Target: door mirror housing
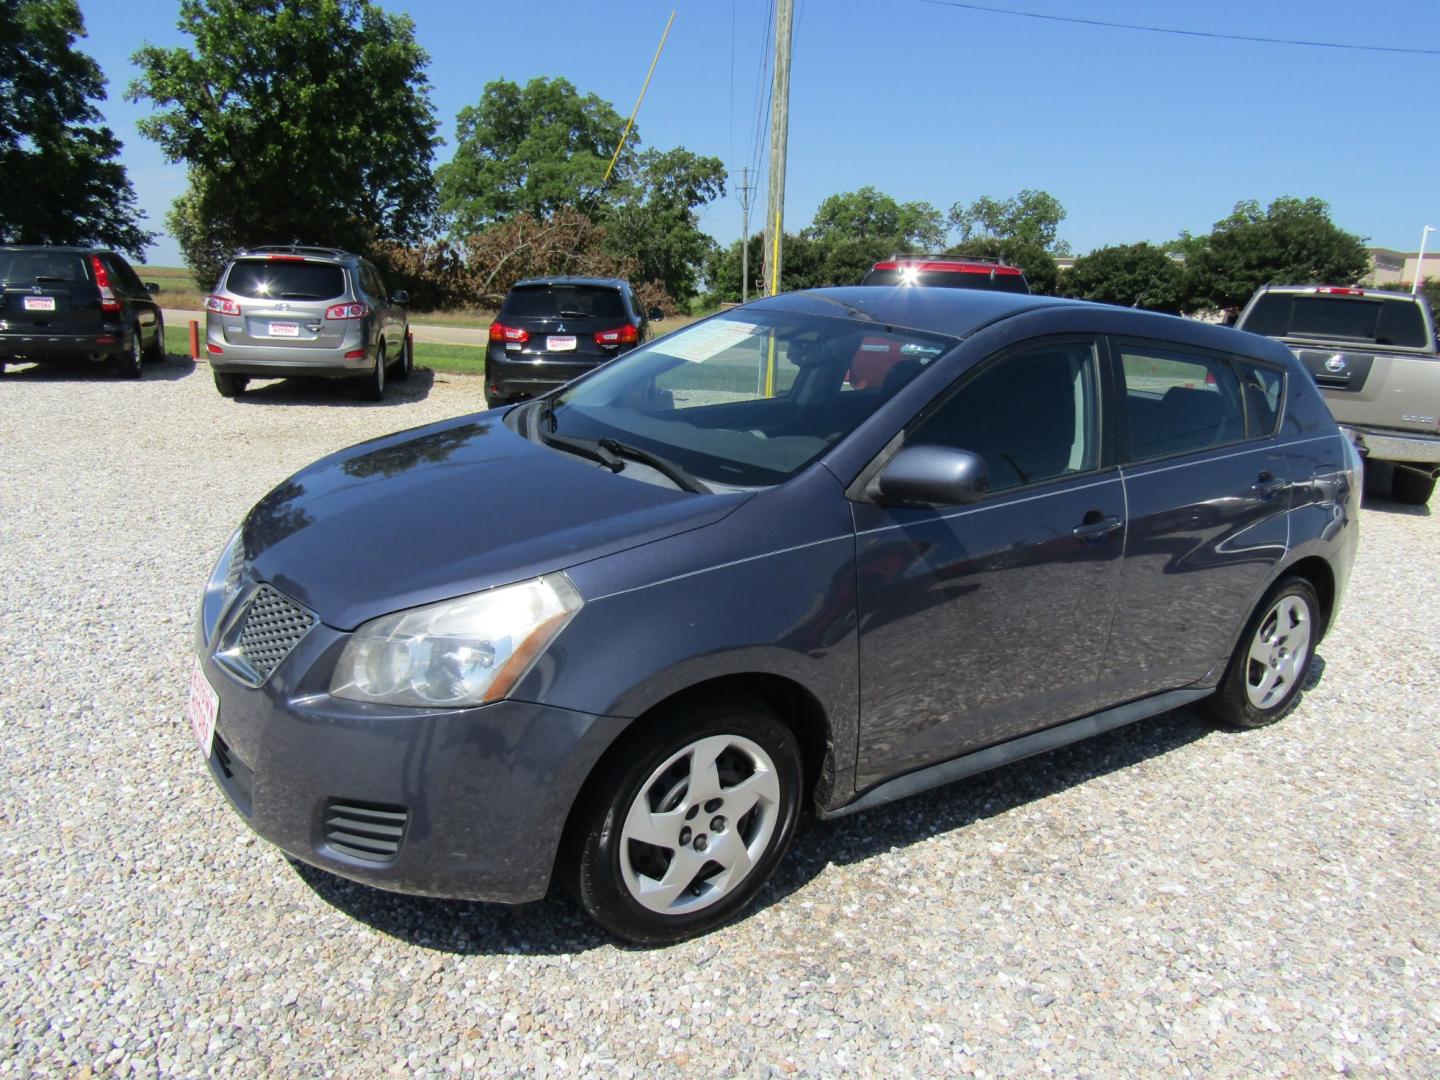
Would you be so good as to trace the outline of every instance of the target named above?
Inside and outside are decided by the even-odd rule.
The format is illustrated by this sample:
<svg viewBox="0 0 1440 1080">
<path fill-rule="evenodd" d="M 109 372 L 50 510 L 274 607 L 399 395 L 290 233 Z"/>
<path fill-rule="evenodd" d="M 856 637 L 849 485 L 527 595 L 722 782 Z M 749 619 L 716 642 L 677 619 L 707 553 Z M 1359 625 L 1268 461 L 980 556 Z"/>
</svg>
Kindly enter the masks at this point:
<svg viewBox="0 0 1440 1080">
<path fill-rule="evenodd" d="M 407 291 L 403 290 L 396 290 L 391 296 L 391 301 L 396 304 L 407 305 L 410 301 L 410 297 Z"/>
<path fill-rule="evenodd" d="M 657 306 L 651 308 L 647 314 L 648 321 L 660 321 L 664 319 L 664 313 L 662 309 Z"/>
<path fill-rule="evenodd" d="M 161 284 L 154 282 L 144 282 L 143 284 L 146 291 L 151 294 L 158 294 L 161 290 Z"/>
<path fill-rule="evenodd" d="M 902 448 L 881 470 L 871 487 L 875 501 L 883 505 L 912 505 L 945 506 L 973 503 L 982 498 L 988 490 L 988 468 L 984 458 L 970 451 L 948 447 L 924 445 Z"/>
</svg>

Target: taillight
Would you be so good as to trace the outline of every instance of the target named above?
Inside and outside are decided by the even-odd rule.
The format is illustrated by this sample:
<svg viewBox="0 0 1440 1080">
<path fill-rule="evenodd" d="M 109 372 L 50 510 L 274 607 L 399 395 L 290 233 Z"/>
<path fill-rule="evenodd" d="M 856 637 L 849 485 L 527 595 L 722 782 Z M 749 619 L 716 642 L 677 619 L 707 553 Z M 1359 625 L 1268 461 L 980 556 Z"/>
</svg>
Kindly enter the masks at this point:
<svg viewBox="0 0 1440 1080">
<path fill-rule="evenodd" d="M 325 315 L 326 320 L 344 320 L 366 318 L 370 313 L 370 308 L 368 304 L 360 302 L 333 305 L 327 308 Z"/>
<path fill-rule="evenodd" d="M 238 303 L 230 299 L 217 296 L 208 296 L 205 301 L 205 310 L 225 315 L 239 316 L 242 312 Z"/>
<path fill-rule="evenodd" d="M 108 279 L 108 273 L 102 261 L 98 255 L 91 255 L 91 261 L 96 283 L 99 289 L 101 298 L 101 309 L 103 313 L 120 313 L 121 307 L 115 298 Z"/>
<path fill-rule="evenodd" d="M 307 260 L 304 256 L 296 255 L 272 255 L 267 256 L 268 261 L 303 262 Z"/>
<path fill-rule="evenodd" d="M 594 339 L 597 344 L 604 345 L 633 344 L 638 342 L 638 332 L 635 326 L 628 324 L 615 329 L 598 331 L 594 333 Z"/>
<path fill-rule="evenodd" d="M 1341 287 L 1318 287 L 1315 292 L 1322 294 L 1357 296 L 1361 296 L 1365 295 L 1365 291 L 1359 288 Z"/>
<path fill-rule="evenodd" d="M 506 326 L 497 321 L 492 323 L 489 329 L 489 340 L 498 342 L 523 343 L 528 342 L 530 335 L 528 331 L 522 328 Z"/>
<path fill-rule="evenodd" d="M 213 343 L 207 343 L 207 352 L 211 354 L 219 354 L 223 353 L 223 348 Z"/>
</svg>

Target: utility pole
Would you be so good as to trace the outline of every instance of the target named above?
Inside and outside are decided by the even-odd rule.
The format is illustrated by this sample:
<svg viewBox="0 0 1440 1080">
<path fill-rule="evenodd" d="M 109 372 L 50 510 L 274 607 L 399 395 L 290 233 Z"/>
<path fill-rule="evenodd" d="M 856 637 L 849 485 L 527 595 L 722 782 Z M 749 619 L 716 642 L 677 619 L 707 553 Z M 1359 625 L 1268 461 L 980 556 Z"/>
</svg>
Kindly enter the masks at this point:
<svg viewBox="0 0 1440 1080">
<path fill-rule="evenodd" d="M 739 188 L 739 199 L 742 210 L 742 303 L 748 302 L 748 248 L 751 196 L 756 187 L 750 183 L 748 167 L 742 167 L 742 182 Z"/>
<path fill-rule="evenodd" d="M 783 233 L 783 216 L 786 167 L 793 11 L 793 0 L 776 0 L 776 39 L 772 98 L 768 201 L 765 225 L 766 247 L 766 284 L 768 293 L 775 296 L 780 290 L 782 263 L 781 245 Z"/>
</svg>

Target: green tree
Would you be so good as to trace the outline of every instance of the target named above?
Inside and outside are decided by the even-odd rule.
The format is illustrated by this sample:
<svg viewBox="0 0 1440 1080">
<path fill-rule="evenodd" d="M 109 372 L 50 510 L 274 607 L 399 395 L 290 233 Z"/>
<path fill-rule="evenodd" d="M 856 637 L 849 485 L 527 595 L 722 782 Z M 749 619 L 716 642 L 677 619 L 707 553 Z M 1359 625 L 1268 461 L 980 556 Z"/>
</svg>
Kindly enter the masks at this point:
<svg viewBox="0 0 1440 1080">
<path fill-rule="evenodd" d="M 1059 275 L 1058 286 L 1060 294 L 1075 298 L 1173 313 L 1181 312 L 1183 300 L 1184 271 L 1179 263 L 1157 246 L 1143 243 L 1105 247 L 1077 259 L 1072 269 Z"/>
<path fill-rule="evenodd" d="M 948 217 L 949 225 L 958 231 L 961 245 L 978 239 L 1013 240 L 1040 247 L 1053 255 L 1069 255 L 1069 244 L 1057 240 L 1058 227 L 1067 215 L 1063 206 L 1054 196 L 1042 190 L 1024 189 L 1011 199 L 999 200 L 984 196 L 968 204 L 956 203 L 951 207 Z"/>
<path fill-rule="evenodd" d="M 1347 285 L 1356 283 L 1369 270 L 1369 257 L 1361 238 L 1338 228 L 1331 219 L 1328 204 L 1317 198 L 1284 197 L 1275 199 L 1264 212 L 1256 200 L 1238 202 L 1231 215 L 1217 223 L 1203 246 L 1188 254 L 1186 264 L 1187 289 L 1192 307 L 1238 310 L 1262 284 L 1321 284 Z"/>
<path fill-rule="evenodd" d="M 1055 295 L 1058 287 L 1058 272 L 1053 255 L 1039 244 L 1013 237 L 1003 239 L 980 238 L 961 243 L 948 250 L 947 254 L 981 256 L 1000 259 L 1009 264 L 1020 267 L 1025 275 L 1031 292 L 1044 295 Z"/>
<path fill-rule="evenodd" d="M 901 203 L 870 185 L 856 191 L 831 195 L 821 203 L 811 224 L 802 234 L 815 248 L 817 285 L 857 284 L 874 262 L 903 251 L 935 251 L 944 245 L 945 229 L 942 214 L 928 202 Z M 790 271 L 791 262 L 788 252 L 785 259 L 785 286 L 795 289 Z"/>
<path fill-rule="evenodd" d="M 716 243 L 700 229 L 696 209 L 724 195 L 726 172 L 720 159 L 697 155 L 681 147 L 667 151 L 647 150 L 637 155 L 633 178 L 623 184 L 611 204 L 600 211 L 596 218 L 606 227 L 606 247 L 617 257 L 635 261 L 639 280 L 658 282 L 670 296 L 683 303 L 695 296 L 699 272 Z"/>
<path fill-rule="evenodd" d="M 450 222 L 452 235 L 465 236 L 522 212 L 541 219 L 563 206 L 591 212 L 598 202 L 606 169 L 624 130 L 624 121 L 611 104 L 593 94 L 582 96 L 566 79 L 541 77 L 521 86 L 502 78 L 485 85 L 479 105 L 463 108 L 457 117 L 457 145 L 452 160 L 436 171 L 441 210 Z M 638 131 L 632 129 L 612 182 L 624 183 L 633 177 Z"/>
<path fill-rule="evenodd" d="M 105 80 L 96 61 L 74 48 L 76 40 L 85 35 L 84 21 L 75 0 L 0 0 L 0 190 L 0 242 L 113 245 L 139 259 L 154 236 L 140 228 L 135 194 L 123 165 L 114 160 L 122 146 L 109 128 L 97 122 L 102 118 L 93 102 L 105 99 Z"/>
<path fill-rule="evenodd" d="M 169 160 L 187 164 L 191 184 L 169 216 L 191 265 L 202 280 L 210 276 L 213 254 L 239 244 L 300 240 L 331 243 L 364 251 L 382 242 L 417 240 L 433 220 L 434 191 L 430 165 L 438 138 L 425 70 L 429 57 L 415 42 L 412 19 L 387 13 L 368 0 L 181 0 L 179 27 L 194 39 L 193 49 L 146 46 L 133 56 L 142 73 L 127 91 L 131 100 L 151 100 L 159 110 L 139 123 L 142 133 L 157 142 Z"/>
</svg>

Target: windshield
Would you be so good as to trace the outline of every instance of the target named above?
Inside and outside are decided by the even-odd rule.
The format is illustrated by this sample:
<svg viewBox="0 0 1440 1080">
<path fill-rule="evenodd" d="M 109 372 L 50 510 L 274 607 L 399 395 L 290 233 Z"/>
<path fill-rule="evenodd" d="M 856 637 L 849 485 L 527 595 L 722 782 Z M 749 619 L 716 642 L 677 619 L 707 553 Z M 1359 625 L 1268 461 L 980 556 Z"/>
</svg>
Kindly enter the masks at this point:
<svg viewBox="0 0 1440 1080">
<path fill-rule="evenodd" d="M 237 260 L 231 268 L 225 287 L 230 292 L 243 297 L 255 299 L 322 300 L 337 298 L 345 292 L 345 281 L 342 269 L 333 264 L 261 259 L 257 260 Z"/>
<path fill-rule="evenodd" d="M 1307 337 L 1350 340 L 1371 344 L 1418 348 L 1428 347 L 1428 341 L 1419 304 L 1415 301 L 1397 298 L 1281 293 L 1267 293 L 1259 298 L 1246 316 L 1241 329 L 1271 337 Z"/>
<path fill-rule="evenodd" d="M 737 311 L 678 330 L 617 360 L 557 396 L 543 433 L 579 440 L 614 440 L 665 458 L 706 483 L 740 487 L 767 486 L 786 480 L 841 440 L 929 364 L 955 344 L 954 340 L 843 318 Z"/>
<path fill-rule="evenodd" d="M 538 318 L 577 317 L 626 318 L 626 312 L 618 290 L 613 287 L 586 285 L 557 284 L 516 287 L 512 289 L 504 301 L 498 317 L 534 317 Z"/>
<path fill-rule="evenodd" d="M 88 281 L 87 260 L 80 254 L 46 251 L 13 251 L 0 253 L 0 281 L 42 281 L 84 283 Z"/>
</svg>

